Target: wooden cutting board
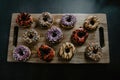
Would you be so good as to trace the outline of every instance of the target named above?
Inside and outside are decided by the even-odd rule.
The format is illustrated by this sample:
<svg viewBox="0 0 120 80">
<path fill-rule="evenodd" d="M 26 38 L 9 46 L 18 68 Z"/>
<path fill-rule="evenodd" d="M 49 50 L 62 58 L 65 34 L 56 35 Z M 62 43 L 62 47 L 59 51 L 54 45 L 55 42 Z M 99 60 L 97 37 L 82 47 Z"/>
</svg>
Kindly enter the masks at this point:
<svg viewBox="0 0 120 80">
<path fill-rule="evenodd" d="M 45 31 L 45 29 L 41 29 L 37 24 L 37 20 L 40 15 L 41 14 L 37 14 L 31 13 L 31 15 L 34 19 L 35 22 L 33 23 L 32 27 L 30 27 L 33 28 L 37 31 L 38 31 L 39 35 L 40 35 L 40 39 L 38 43 L 34 46 L 28 47 L 31 49 L 32 53 L 32 54 L 29 60 L 27 60 L 27 62 L 32 63 L 71 63 L 75 64 L 86 63 L 108 63 L 110 62 L 109 49 L 108 33 L 108 29 L 107 24 L 106 14 L 74 14 L 72 15 L 76 16 L 77 20 L 76 24 L 74 28 L 69 30 L 66 30 L 60 27 L 59 22 L 63 14 L 52 14 L 54 19 L 54 24 L 52 24 L 62 29 L 64 36 L 64 40 L 63 38 L 62 42 L 55 46 L 52 46 L 56 53 L 55 56 L 51 62 L 47 62 L 42 60 L 38 58 L 36 51 L 37 48 L 42 44 L 46 44 L 45 37 L 45 33 L 47 32 L 47 28 Z M 70 38 L 73 31 L 77 29 L 81 26 L 82 28 L 85 19 L 89 16 L 93 16 L 93 15 L 98 17 L 100 21 L 100 25 L 98 27 L 96 31 L 89 33 L 89 35 L 86 41 L 83 45 L 78 47 L 79 46 L 75 46 L 76 48 L 76 52 L 72 59 L 69 61 L 61 61 L 58 56 L 58 52 L 60 47 L 63 43 L 69 41 L 67 42 L 71 42 Z M 85 59 L 84 52 L 87 44 L 92 41 L 93 42 L 99 43 L 98 44 L 98 45 L 100 44 L 99 39 L 100 39 L 99 34 L 99 27 L 103 27 L 104 29 L 104 35 L 105 45 L 102 49 L 103 52 L 103 56 L 99 62 L 90 61 Z M 13 40 L 14 26 L 18 26 L 15 21 L 18 14 L 19 13 L 14 13 L 12 14 L 11 25 L 9 38 L 8 51 L 7 61 L 10 62 L 18 62 L 14 60 L 12 54 L 13 56 L 13 50 L 15 47 L 13 45 Z M 21 28 L 20 26 L 18 34 L 18 41 L 17 45 L 25 45 L 22 40 L 22 35 L 26 30 L 31 29 L 29 28 Z"/>
</svg>

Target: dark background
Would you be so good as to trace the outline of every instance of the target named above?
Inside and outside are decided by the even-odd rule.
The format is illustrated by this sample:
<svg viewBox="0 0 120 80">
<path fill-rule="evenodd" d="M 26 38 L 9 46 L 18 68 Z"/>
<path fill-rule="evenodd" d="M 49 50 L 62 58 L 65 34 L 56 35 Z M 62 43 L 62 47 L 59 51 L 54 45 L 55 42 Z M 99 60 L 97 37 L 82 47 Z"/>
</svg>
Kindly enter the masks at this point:
<svg viewBox="0 0 120 80">
<path fill-rule="evenodd" d="M 38 80 L 47 79 L 51 80 L 58 79 L 74 80 L 78 79 L 79 80 L 83 78 L 84 79 L 108 79 L 108 78 L 118 79 L 120 74 L 120 54 L 119 50 L 120 40 L 119 34 L 120 30 L 120 1 L 118 0 L 0 0 L 0 80 L 19 80 L 26 79 L 33 80 L 40 79 Z M 7 62 L 7 52 L 9 36 L 11 19 L 11 14 L 16 12 L 20 12 L 39 13 L 43 12 L 46 11 L 53 13 L 105 13 L 107 14 L 108 28 L 109 43 L 110 51 L 110 64 L 79 64 L 75 65 L 69 64 L 40 64 L 22 63 L 11 63 Z"/>
</svg>

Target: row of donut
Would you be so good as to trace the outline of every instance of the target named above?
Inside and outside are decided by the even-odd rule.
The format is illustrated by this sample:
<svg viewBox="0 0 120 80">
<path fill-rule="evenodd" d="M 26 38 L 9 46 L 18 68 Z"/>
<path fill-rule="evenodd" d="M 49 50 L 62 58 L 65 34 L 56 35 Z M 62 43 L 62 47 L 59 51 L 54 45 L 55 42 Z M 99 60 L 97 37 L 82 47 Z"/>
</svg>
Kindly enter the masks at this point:
<svg viewBox="0 0 120 80">
<path fill-rule="evenodd" d="M 45 35 L 45 38 L 47 42 L 51 45 L 55 45 L 59 43 L 63 40 L 64 35 L 61 29 L 55 26 L 53 26 L 49 29 L 48 29 Z M 83 28 L 81 27 L 73 31 L 71 37 L 71 41 L 75 44 L 81 46 L 86 40 L 88 36 L 88 32 Z M 40 39 L 40 35 L 38 33 L 35 29 L 30 29 L 28 30 L 23 33 L 22 40 L 24 42 L 27 44 L 31 45 L 35 45 Z"/>
<path fill-rule="evenodd" d="M 38 19 L 40 27 L 43 28 L 50 28 L 52 26 L 54 19 L 52 15 L 48 12 L 45 12 L 41 13 L 41 14 Z M 17 16 L 16 22 L 19 26 L 26 27 L 30 27 L 31 25 L 34 21 L 33 17 L 28 13 L 23 13 L 25 12 L 21 13 Z M 75 16 L 71 14 L 67 14 L 63 15 L 60 21 L 61 28 L 62 27 L 66 29 L 70 29 L 74 27 L 76 22 L 77 21 Z M 99 21 L 98 17 L 94 16 L 88 16 L 90 17 L 86 18 L 83 24 L 83 27 L 89 31 L 95 30 L 98 26 L 99 25 Z"/>
<path fill-rule="evenodd" d="M 102 49 L 95 43 L 89 43 L 85 49 L 84 55 L 85 53 L 85 58 L 90 60 L 98 62 L 98 60 L 99 62 L 102 56 Z M 76 55 L 76 50 L 75 46 L 71 43 L 70 42 L 66 42 L 64 43 L 63 43 L 59 49 L 58 56 L 59 57 L 63 60 L 68 61 L 70 61 L 73 57 L 75 53 Z M 20 45 L 16 47 L 13 51 L 13 57 L 16 61 L 20 61 L 24 62 L 28 60 L 29 58 L 30 60 L 31 54 L 32 54 L 30 49 L 28 49 L 30 48 L 24 45 Z M 53 48 L 45 44 L 44 44 L 40 46 L 39 46 L 37 50 L 37 54 L 39 58 L 43 60 L 48 62 L 54 59 L 55 54 L 57 54 Z"/>
</svg>

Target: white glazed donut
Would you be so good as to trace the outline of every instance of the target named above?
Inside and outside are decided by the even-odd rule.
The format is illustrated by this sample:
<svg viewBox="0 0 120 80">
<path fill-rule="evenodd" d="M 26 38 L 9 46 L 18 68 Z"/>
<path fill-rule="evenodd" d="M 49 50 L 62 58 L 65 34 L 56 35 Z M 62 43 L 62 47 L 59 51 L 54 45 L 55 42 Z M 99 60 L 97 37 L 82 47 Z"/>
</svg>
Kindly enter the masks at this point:
<svg viewBox="0 0 120 80">
<path fill-rule="evenodd" d="M 64 42 L 66 43 L 62 44 L 62 46 L 61 46 L 59 51 L 59 55 L 62 59 L 69 60 L 73 57 L 75 50 L 75 48 L 73 44 L 69 42 Z"/>
<path fill-rule="evenodd" d="M 87 29 L 89 31 L 95 30 L 98 26 L 100 22 L 99 21 L 98 17 L 94 16 L 90 16 L 86 19 L 85 20 L 85 21 L 83 25 L 85 29 Z"/>
</svg>

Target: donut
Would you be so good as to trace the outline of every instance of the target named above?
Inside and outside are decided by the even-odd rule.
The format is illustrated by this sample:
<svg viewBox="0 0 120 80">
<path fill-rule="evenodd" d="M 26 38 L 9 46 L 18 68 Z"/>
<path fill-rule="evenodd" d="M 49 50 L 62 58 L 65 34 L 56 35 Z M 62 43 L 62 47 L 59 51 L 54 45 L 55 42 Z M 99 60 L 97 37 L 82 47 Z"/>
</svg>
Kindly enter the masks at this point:
<svg viewBox="0 0 120 80">
<path fill-rule="evenodd" d="M 88 36 L 88 32 L 83 28 L 81 27 L 73 31 L 71 38 L 73 43 L 77 44 L 78 45 L 82 45 L 86 40 Z"/>
<path fill-rule="evenodd" d="M 16 23 L 20 26 L 25 27 L 30 27 L 33 22 L 33 19 L 29 13 L 27 13 L 23 12 L 19 14 L 16 19 Z"/>
<path fill-rule="evenodd" d="M 39 58 L 44 60 L 45 61 L 51 61 L 55 55 L 55 51 L 52 49 L 54 48 L 52 48 L 47 45 L 44 44 L 40 46 L 37 51 L 38 52 L 38 56 Z"/>
<path fill-rule="evenodd" d="M 13 51 L 13 58 L 17 61 L 24 61 L 28 60 L 31 54 L 31 51 L 30 50 L 27 46 L 21 45 L 17 46 Z"/>
<path fill-rule="evenodd" d="M 63 34 L 60 28 L 55 27 L 57 26 L 53 26 L 49 29 L 48 30 L 46 34 L 46 39 L 49 44 L 56 44 L 62 41 L 63 38 Z"/>
<path fill-rule="evenodd" d="M 43 29 L 51 27 L 53 23 L 53 19 L 52 15 L 48 12 L 43 12 L 40 16 L 38 20 L 41 28 L 45 28 Z"/>
<path fill-rule="evenodd" d="M 25 31 L 23 34 L 23 38 L 22 38 L 25 43 L 30 44 L 35 44 L 40 38 L 40 37 L 37 31 L 33 29 L 32 29 Z"/>
<path fill-rule="evenodd" d="M 83 25 L 86 30 L 91 31 L 95 30 L 98 26 L 100 22 L 99 21 L 98 17 L 94 16 L 90 16 L 86 19 L 85 20 Z"/>
<path fill-rule="evenodd" d="M 88 44 L 85 50 L 85 55 L 86 59 L 89 59 L 93 61 L 100 61 L 100 60 L 102 56 L 102 51 L 101 47 L 100 47 L 95 43 L 92 42 Z"/>
<path fill-rule="evenodd" d="M 63 15 L 61 19 L 60 24 L 63 28 L 68 29 L 69 29 L 73 28 L 76 22 L 76 17 L 73 15 L 65 14 L 67 15 Z"/>
<path fill-rule="evenodd" d="M 75 52 L 75 48 L 73 44 L 69 42 L 64 42 L 66 43 L 63 43 L 59 50 L 59 55 L 62 59 L 67 60 L 71 60 L 71 59 L 73 56 Z"/>
</svg>

